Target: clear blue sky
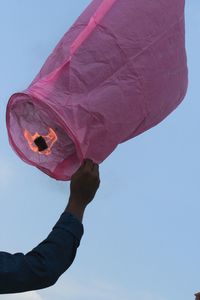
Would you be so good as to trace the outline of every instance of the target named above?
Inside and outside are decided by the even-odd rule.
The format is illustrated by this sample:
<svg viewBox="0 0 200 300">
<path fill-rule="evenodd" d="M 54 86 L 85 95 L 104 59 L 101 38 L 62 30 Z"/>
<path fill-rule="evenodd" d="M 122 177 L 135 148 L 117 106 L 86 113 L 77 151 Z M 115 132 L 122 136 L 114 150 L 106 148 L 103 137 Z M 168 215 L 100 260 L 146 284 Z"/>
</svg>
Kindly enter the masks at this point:
<svg viewBox="0 0 200 300">
<path fill-rule="evenodd" d="M 199 98 L 200 42 L 200 0 L 188 0 L 186 7 L 186 35 L 190 85 L 185 100 L 170 116 L 157 126 L 137 137 L 121 145 L 100 165 L 101 185 L 95 199 L 86 210 L 83 221 L 85 232 L 74 263 L 53 287 L 35 292 L 1 296 L 3 300 L 21 299 L 32 300 L 92 300 L 185 300 L 194 299 L 193 293 L 200 291 L 199 271 L 200 267 L 200 241 L 199 232 L 200 192 L 199 188 L 200 178 Z M 8 142 L 5 120 L 6 105 L 10 95 L 17 91 L 22 91 L 31 82 L 58 41 L 90 2 L 89 0 L 60 0 L 56 1 L 48 0 L 0 0 L 0 34 L 1 38 L 0 57 L 0 139 L 0 223 L 1 251 L 26 253 L 46 238 L 66 206 L 69 194 L 69 182 L 58 182 L 20 160 L 12 150 Z"/>
</svg>

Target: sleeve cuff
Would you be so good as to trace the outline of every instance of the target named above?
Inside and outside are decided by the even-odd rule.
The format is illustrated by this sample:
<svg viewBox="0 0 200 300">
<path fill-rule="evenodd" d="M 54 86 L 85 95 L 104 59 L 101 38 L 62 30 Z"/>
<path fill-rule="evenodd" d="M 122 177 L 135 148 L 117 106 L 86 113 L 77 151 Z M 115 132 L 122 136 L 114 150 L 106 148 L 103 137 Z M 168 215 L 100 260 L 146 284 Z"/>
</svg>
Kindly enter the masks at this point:
<svg viewBox="0 0 200 300">
<path fill-rule="evenodd" d="M 70 232 L 74 235 L 77 240 L 78 245 L 76 246 L 78 247 L 80 243 L 80 241 L 84 233 L 84 229 L 83 225 L 75 216 L 70 213 L 65 211 L 65 212 L 62 213 L 58 221 L 53 228 L 53 229 L 60 228 L 66 231 Z"/>
</svg>

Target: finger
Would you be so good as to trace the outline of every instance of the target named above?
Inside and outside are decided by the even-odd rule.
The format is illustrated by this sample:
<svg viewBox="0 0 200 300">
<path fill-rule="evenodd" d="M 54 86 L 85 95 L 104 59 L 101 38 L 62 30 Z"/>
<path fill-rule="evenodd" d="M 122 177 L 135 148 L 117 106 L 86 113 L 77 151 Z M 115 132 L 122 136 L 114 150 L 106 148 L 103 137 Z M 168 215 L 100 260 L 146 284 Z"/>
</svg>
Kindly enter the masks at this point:
<svg viewBox="0 0 200 300">
<path fill-rule="evenodd" d="M 89 171 L 93 170 L 94 164 L 92 160 L 88 159 L 85 160 L 84 168 L 85 170 L 89 170 Z"/>
<path fill-rule="evenodd" d="M 94 164 L 93 172 L 95 173 L 99 173 L 99 165 L 98 164 Z"/>
<path fill-rule="evenodd" d="M 90 159 L 86 159 L 83 161 L 87 164 L 90 163 L 94 164 L 94 162 Z"/>
<path fill-rule="evenodd" d="M 80 166 L 77 170 L 77 172 L 79 172 L 83 170 L 86 162 L 87 161 L 83 160 Z"/>
</svg>

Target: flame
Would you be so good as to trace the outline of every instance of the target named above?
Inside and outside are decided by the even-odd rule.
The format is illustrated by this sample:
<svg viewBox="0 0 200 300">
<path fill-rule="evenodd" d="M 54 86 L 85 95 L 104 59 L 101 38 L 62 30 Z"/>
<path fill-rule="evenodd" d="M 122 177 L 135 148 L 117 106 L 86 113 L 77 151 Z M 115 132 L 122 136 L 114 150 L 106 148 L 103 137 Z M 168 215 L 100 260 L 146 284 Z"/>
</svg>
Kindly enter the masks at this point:
<svg viewBox="0 0 200 300">
<path fill-rule="evenodd" d="M 30 148 L 33 152 L 35 152 L 46 155 L 50 155 L 51 153 L 51 149 L 56 141 L 57 141 L 57 136 L 55 132 L 52 128 L 49 128 L 49 132 L 46 136 L 39 135 L 37 131 L 33 136 L 28 130 L 25 129 L 24 132 L 24 136 L 28 143 Z M 34 142 L 36 138 L 40 137 L 41 136 L 45 139 L 46 144 L 48 145 L 48 149 L 47 149 L 43 151 L 39 151 L 38 147 L 37 146 Z"/>
</svg>

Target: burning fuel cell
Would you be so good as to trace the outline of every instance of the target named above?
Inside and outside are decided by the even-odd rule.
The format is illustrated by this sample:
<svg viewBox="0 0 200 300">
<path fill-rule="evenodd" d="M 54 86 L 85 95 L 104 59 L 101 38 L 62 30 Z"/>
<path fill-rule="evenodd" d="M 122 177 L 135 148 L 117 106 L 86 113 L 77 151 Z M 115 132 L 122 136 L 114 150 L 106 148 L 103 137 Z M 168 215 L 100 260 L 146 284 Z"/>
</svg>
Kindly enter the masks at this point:
<svg viewBox="0 0 200 300">
<path fill-rule="evenodd" d="M 34 141 L 35 145 L 36 144 L 38 148 L 39 153 L 41 151 L 47 150 L 45 149 L 48 149 L 48 146 L 45 140 L 42 136 L 37 137 Z"/>
<path fill-rule="evenodd" d="M 24 132 L 24 136 L 30 148 L 33 152 L 37 152 L 41 154 L 41 153 L 45 155 L 50 155 L 51 153 L 51 149 L 56 141 L 57 141 L 57 136 L 55 131 L 51 128 L 49 128 L 49 132 L 46 136 L 42 136 L 37 132 L 33 135 L 27 130 L 25 128 Z"/>
</svg>

